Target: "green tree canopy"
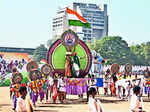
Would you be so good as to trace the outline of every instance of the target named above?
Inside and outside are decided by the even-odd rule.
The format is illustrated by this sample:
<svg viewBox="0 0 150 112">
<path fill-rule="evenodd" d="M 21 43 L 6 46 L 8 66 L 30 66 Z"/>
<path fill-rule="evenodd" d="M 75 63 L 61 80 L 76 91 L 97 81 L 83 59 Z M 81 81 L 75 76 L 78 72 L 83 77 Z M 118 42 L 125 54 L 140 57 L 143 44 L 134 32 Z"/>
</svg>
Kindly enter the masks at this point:
<svg viewBox="0 0 150 112">
<path fill-rule="evenodd" d="M 47 49 L 44 44 L 42 44 L 36 48 L 33 55 L 33 59 L 38 62 L 40 62 L 43 57 L 46 61 L 47 51 Z"/>
<path fill-rule="evenodd" d="M 145 50 L 146 46 L 143 42 L 143 44 L 139 45 L 141 44 L 134 45 L 133 44 L 130 48 L 133 54 L 136 55 L 137 60 L 136 58 L 135 63 L 137 65 L 146 65 L 145 55 L 146 57 Z"/>
<path fill-rule="evenodd" d="M 136 56 L 131 52 L 130 47 L 129 47 L 127 42 L 126 41 L 121 38 L 123 37 L 115 36 L 106 36 L 108 37 L 103 37 L 103 38 L 99 40 L 94 43 L 95 44 L 94 47 L 95 45 L 95 50 L 101 54 L 104 58 L 108 59 L 108 64 L 119 63 L 117 64 L 123 65 L 127 63 L 135 64 L 134 61 L 135 59 L 136 61 Z"/>
</svg>

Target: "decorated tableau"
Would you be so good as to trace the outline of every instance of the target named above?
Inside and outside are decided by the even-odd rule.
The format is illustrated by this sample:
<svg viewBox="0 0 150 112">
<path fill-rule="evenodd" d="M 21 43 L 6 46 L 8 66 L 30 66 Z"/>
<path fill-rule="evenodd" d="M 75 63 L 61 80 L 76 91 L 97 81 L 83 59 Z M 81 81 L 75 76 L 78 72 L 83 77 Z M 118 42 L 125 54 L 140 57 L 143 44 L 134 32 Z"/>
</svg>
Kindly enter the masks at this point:
<svg viewBox="0 0 150 112">
<path fill-rule="evenodd" d="M 90 51 L 86 44 L 81 40 L 78 37 L 73 31 L 69 30 L 62 34 L 62 38 L 55 41 L 51 47 L 49 49 L 47 57 L 47 61 L 50 66 L 51 64 L 51 66 L 55 73 L 63 74 L 64 75 L 68 77 L 85 77 L 88 73 L 91 66 L 92 60 L 92 56 Z"/>
</svg>

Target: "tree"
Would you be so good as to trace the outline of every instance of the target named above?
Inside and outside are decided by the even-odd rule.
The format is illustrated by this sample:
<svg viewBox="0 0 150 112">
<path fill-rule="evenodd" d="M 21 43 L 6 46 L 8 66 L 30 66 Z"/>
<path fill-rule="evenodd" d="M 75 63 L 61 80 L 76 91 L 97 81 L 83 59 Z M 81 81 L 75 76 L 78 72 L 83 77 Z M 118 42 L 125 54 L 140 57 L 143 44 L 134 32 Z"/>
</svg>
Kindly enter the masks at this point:
<svg viewBox="0 0 150 112">
<path fill-rule="evenodd" d="M 147 42 L 144 50 L 145 52 L 145 59 L 147 63 L 147 65 L 150 65 L 150 42 Z"/>
<path fill-rule="evenodd" d="M 128 46 L 128 43 L 124 40 L 122 40 L 122 37 L 116 36 L 106 36 L 108 37 L 103 37 L 103 38 L 95 42 L 97 43 L 94 43 L 95 45 L 95 50 L 101 54 L 104 58 L 108 59 L 108 64 L 119 63 L 117 64 L 123 65 L 127 63 L 135 64 L 134 61 L 135 59 L 136 61 L 136 58 L 134 54 L 133 54 Z"/>
<path fill-rule="evenodd" d="M 56 36 L 52 38 L 47 41 L 47 47 L 49 48 L 56 40 L 61 38 L 61 36 L 60 35 L 56 35 Z"/>
<path fill-rule="evenodd" d="M 88 47 L 90 50 L 94 48 L 94 44 L 90 43 L 92 42 L 87 41 L 86 43 Z"/>
<path fill-rule="evenodd" d="M 54 40 L 55 39 L 49 39 L 47 42 L 47 46 L 48 48 L 53 44 Z"/>
<path fill-rule="evenodd" d="M 140 45 L 141 44 L 134 45 L 133 44 L 130 48 L 132 52 L 136 57 L 138 59 L 135 60 L 135 64 L 138 65 L 146 65 L 145 55 L 146 57 L 145 52 L 146 45 L 143 43 Z"/>
<path fill-rule="evenodd" d="M 33 59 L 38 62 L 40 62 L 43 57 L 46 61 L 47 49 L 44 45 L 45 44 L 42 44 L 36 48 L 33 55 Z"/>
</svg>

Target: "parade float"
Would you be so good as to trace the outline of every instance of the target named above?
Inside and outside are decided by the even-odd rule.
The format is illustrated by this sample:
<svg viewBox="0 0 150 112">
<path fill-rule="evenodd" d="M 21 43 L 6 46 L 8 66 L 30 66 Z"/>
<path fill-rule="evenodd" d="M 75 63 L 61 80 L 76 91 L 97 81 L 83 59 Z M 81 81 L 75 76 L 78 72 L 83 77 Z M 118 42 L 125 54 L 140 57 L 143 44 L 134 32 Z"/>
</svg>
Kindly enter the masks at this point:
<svg viewBox="0 0 150 112">
<path fill-rule="evenodd" d="M 92 55 L 89 49 L 85 43 L 81 40 L 78 38 L 77 34 L 72 31 L 73 30 L 68 30 L 61 35 L 61 39 L 56 40 L 53 44 L 49 49 L 47 57 L 47 63 L 51 65 L 54 72 L 60 74 L 65 75 L 65 66 L 68 60 L 72 60 L 67 58 L 73 58 L 73 54 L 76 53 L 79 59 L 80 66 L 79 75 L 80 78 L 84 78 L 88 73 L 92 63 Z"/>
<path fill-rule="evenodd" d="M 50 65 L 53 72 L 52 75 L 59 74 L 66 77 L 66 88 L 67 94 L 71 94 L 75 95 L 79 94 L 79 95 L 84 93 L 87 92 L 87 82 L 85 78 L 88 74 L 91 67 L 92 61 L 92 55 L 89 49 L 85 43 L 81 40 L 79 38 L 76 33 L 75 34 L 72 30 L 68 30 L 61 35 L 61 39 L 56 40 L 51 46 L 48 51 L 47 57 L 47 61 L 49 65 Z"/>
</svg>

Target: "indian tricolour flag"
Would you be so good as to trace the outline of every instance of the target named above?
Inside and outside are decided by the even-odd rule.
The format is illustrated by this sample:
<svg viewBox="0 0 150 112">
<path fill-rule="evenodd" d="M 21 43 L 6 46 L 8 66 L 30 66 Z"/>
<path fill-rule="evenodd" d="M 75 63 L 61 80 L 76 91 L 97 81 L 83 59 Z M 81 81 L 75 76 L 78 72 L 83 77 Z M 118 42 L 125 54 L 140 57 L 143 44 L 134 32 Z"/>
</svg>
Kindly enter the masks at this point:
<svg viewBox="0 0 150 112">
<path fill-rule="evenodd" d="M 40 62 L 40 64 L 47 64 L 47 61 L 46 60 L 42 58 Z"/>
<path fill-rule="evenodd" d="M 66 11 L 68 15 L 68 24 L 71 26 L 81 26 L 82 27 L 91 28 L 91 27 L 90 23 L 86 22 L 88 21 L 78 13 L 75 11 L 68 8 L 66 8 Z M 71 17 L 71 18 L 70 19 L 70 17 Z"/>
</svg>

